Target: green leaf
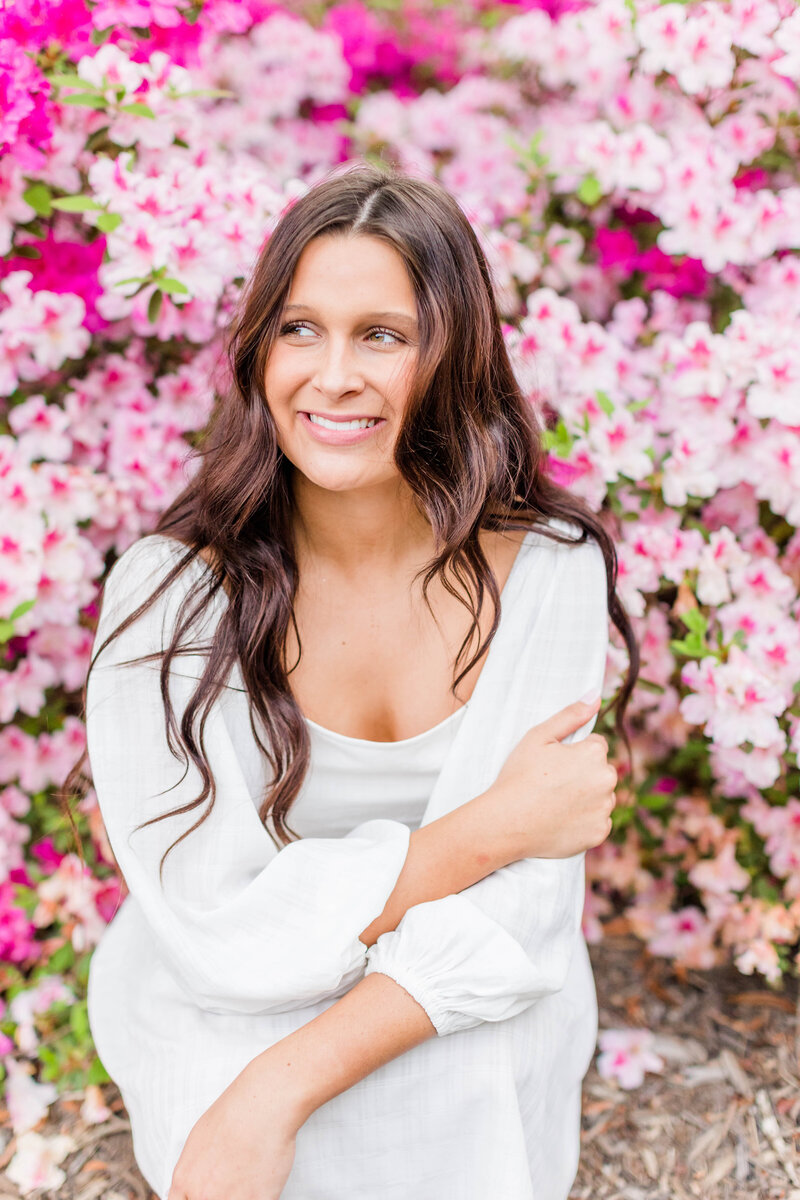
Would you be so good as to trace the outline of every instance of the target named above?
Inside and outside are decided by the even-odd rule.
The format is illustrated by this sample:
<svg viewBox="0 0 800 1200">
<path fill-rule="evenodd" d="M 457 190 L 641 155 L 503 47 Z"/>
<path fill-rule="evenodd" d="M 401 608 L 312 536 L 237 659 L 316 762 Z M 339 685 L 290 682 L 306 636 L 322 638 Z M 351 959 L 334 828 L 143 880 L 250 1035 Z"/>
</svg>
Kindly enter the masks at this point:
<svg viewBox="0 0 800 1200">
<path fill-rule="evenodd" d="M 693 608 L 689 608 L 680 614 L 681 621 L 693 632 L 703 635 L 706 633 L 708 626 L 708 621 L 706 617 L 699 609 Z"/>
<path fill-rule="evenodd" d="M 545 430 L 543 437 L 545 448 L 559 457 L 565 458 L 569 456 L 573 443 L 573 439 L 564 422 L 563 418 L 559 417 L 555 430 Z"/>
<path fill-rule="evenodd" d="M 70 212 L 78 212 L 102 210 L 102 206 L 90 196 L 82 195 L 75 195 L 58 198 L 52 201 L 53 207 L 61 211 Z"/>
<path fill-rule="evenodd" d="M 0 644 L 3 644 L 8 641 L 13 637 L 15 632 L 13 623 L 7 619 L 0 619 Z"/>
<path fill-rule="evenodd" d="M 645 398 L 630 402 L 627 406 L 628 412 L 635 413 L 640 411 L 648 406 L 650 402 L 650 398 Z"/>
<path fill-rule="evenodd" d="M 95 93 L 75 93 L 59 97 L 57 102 L 62 105 L 83 106 L 99 110 L 107 108 L 107 104 L 105 98 Z"/>
<path fill-rule="evenodd" d="M 57 86 L 71 86 L 80 87 L 87 91 L 97 91 L 101 90 L 98 86 L 85 80 L 76 73 L 61 73 L 46 76 L 49 82 Z"/>
<path fill-rule="evenodd" d="M 73 966 L 75 959 L 75 952 L 71 942 L 67 941 L 55 951 L 49 960 L 48 967 L 49 971 L 58 973 L 62 973 L 68 970 Z"/>
<path fill-rule="evenodd" d="M 45 217 L 50 217 L 52 210 L 52 195 L 48 186 L 42 182 L 37 182 L 28 187 L 23 194 L 23 198 L 27 204 L 31 206 L 38 215 Z"/>
<path fill-rule="evenodd" d="M 151 119 L 155 119 L 155 112 L 146 104 L 139 102 L 134 102 L 120 106 L 120 112 L 143 116 Z"/>
<path fill-rule="evenodd" d="M 116 213 L 104 212 L 98 216 L 96 223 L 97 228 L 106 233 L 110 233 L 117 229 L 122 222 L 122 216 Z"/>
<path fill-rule="evenodd" d="M 80 1040 L 85 1040 L 90 1034 L 86 1001 L 75 1002 L 71 1007 L 69 1013 L 69 1020 L 70 1028 L 75 1035 Z"/>
<path fill-rule="evenodd" d="M 673 803 L 674 797 L 667 793 L 648 793 L 640 797 L 639 802 L 641 806 L 651 811 L 659 811 L 668 807 Z"/>
<path fill-rule="evenodd" d="M 607 393 L 601 390 L 596 390 L 595 394 L 598 402 L 603 412 L 609 417 L 611 417 L 614 411 L 614 405 Z"/>
<path fill-rule="evenodd" d="M 33 260 L 41 258 L 41 251 L 31 244 L 22 244 L 14 247 L 14 252 L 15 256 Z"/>
<path fill-rule="evenodd" d="M 595 176 L 590 174 L 583 179 L 577 190 L 577 197 L 585 204 L 590 207 L 596 204 L 603 195 L 601 185 Z"/>
<path fill-rule="evenodd" d="M 15 621 L 24 615 L 32 609 L 36 602 L 34 598 L 21 603 L 14 609 L 10 615 L 10 620 Z"/>
<path fill-rule="evenodd" d="M 156 322 L 160 313 L 163 301 L 163 293 L 157 288 L 151 295 L 148 305 L 147 314 L 148 320 L 152 323 Z"/>
<path fill-rule="evenodd" d="M 693 632 L 686 639 L 680 640 L 671 640 L 669 644 L 672 651 L 676 654 L 681 654 L 687 657 L 694 658 L 702 658 L 708 656 L 718 658 L 719 656 L 712 650 L 707 645 L 698 633 Z"/>
<path fill-rule="evenodd" d="M 171 278 L 164 278 L 159 280 L 158 286 L 160 290 L 168 294 L 190 294 L 188 288 L 179 280 Z"/>
<path fill-rule="evenodd" d="M 99 1057 L 93 1060 L 86 1074 L 86 1084 L 100 1084 L 110 1082 L 110 1077 Z"/>
</svg>

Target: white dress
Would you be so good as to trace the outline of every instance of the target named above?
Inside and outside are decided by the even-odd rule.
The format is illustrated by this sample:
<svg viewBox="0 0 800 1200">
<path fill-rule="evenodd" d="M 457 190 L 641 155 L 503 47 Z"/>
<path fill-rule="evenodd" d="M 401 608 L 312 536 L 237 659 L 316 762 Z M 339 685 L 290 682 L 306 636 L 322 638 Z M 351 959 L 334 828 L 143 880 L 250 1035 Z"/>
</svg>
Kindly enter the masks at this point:
<svg viewBox="0 0 800 1200">
<path fill-rule="evenodd" d="M 367 973 L 377 970 L 394 978 L 424 1007 L 439 1034 L 383 1066 L 314 1112 L 298 1133 L 295 1160 L 281 1200 L 567 1200 L 578 1164 L 582 1081 L 595 1051 L 598 1004 L 582 924 L 585 856 L 517 861 L 455 895 L 414 906 L 368 950 L 357 936 L 380 914 L 402 869 L 412 828 L 430 822 L 488 788 L 524 731 L 603 682 L 608 642 L 605 566 L 596 542 L 566 547 L 528 532 L 503 591 L 500 624 L 468 703 L 435 728 L 398 744 L 344 738 L 309 721 L 313 764 L 287 820 L 302 838 L 278 850 L 257 815 L 267 771 L 251 730 L 240 673 L 235 669 L 208 722 L 204 739 L 217 790 L 212 813 L 168 854 L 161 888 L 157 869 L 164 850 L 205 808 L 133 831 L 136 824 L 197 797 L 201 779 L 169 754 L 156 664 L 119 665 L 164 645 L 190 581 L 209 568 L 197 561 L 150 611 L 103 652 L 89 678 L 86 729 L 95 786 L 111 846 L 130 890 L 91 958 L 88 1016 L 98 1053 L 122 1094 L 130 1117 L 137 1164 L 157 1195 L 165 1200 L 175 1164 L 194 1124 L 252 1058 L 323 1011 Z M 182 548 L 168 538 L 149 535 L 125 552 L 110 574 L 95 646 L 150 593 Z M 203 669 L 202 644 L 172 671 L 169 690 L 179 716 Z M 200 634 L 206 639 L 226 600 L 220 595 Z M 581 531 L 561 521 L 553 523 L 573 537 Z M 593 720 L 566 741 L 587 735 Z"/>
</svg>

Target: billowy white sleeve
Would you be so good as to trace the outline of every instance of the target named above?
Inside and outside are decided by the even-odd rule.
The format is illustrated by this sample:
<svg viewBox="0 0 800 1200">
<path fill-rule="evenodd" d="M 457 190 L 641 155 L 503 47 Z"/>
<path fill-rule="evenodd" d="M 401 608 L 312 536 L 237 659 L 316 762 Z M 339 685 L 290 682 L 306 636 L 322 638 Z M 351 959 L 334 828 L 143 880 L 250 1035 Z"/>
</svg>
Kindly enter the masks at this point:
<svg viewBox="0 0 800 1200">
<path fill-rule="evenodd" d="M 130 666 L 125 661 L 167 646 L 177 614 L 193 580 L 208 567 L 195 561 L 165 592 L 162 597 L 99 655 L 87 685 L 87 739 L 93 781 L 109 841 L 130 893 L 141 908 L 166 963 L 198 1007 L 217 1012 L 273 1013 L 299 1008 L 345 992 L 364 974 L 367 948 L 358 935 L 381 913 L 406 860 L 411 832 L 406 824 L 388 819 L 365 820 L 344 837 L 305 838 L 278 849 L 258 816 L 257 803 L 226 724 L 226 690 L 211 710 L 205 729 L 205 747 L 217 794 L 209 816 L 172 849 L 164 862 L 163 887 L 159 879 L 159 862 L 165 850 L 207 810 L 207 805 L 136 830 L 140 822 L 194 800 L 201 790 L 201 776 L 191 762 L 188 769 L 169 751 L 159 679 L 160 661 Z M 180 555 L 181 547 L 171 539 L 153 535 L 139 541 L 122 555 L 108 576 L 95 647 L 151 593 Z M 201 652 L 175 658 L 168 682 L 178 723 L 195 688 L 205 660 Z M 208 617 L 202 632 L 207 640 L 213 621 Z M 235 716 L 240 722 L 243 710 L 239 701 Z"/>
<path fill-rule="evenodd" d="M 518 1014 L 545 995 L 556 993 L 563 987 L 580 932 L 585 893 L 584 852 L 565 859 L 528 858 L 511 863 L 458 893 L 410 907 L 394 930 L 382 934 L 368 952 L 365 973 L 379 972 L 391 976 L 423 1006 L 440 1036 L 488 1021 L 500 1021 Z M 602 689 L 608 648 L 607 578 L 603 555 L 595 539 L 558 553 L 559 575 L 549 592 L 546 612 L 536 626 L 536 675 L 529 684 L 547 698 L 542 720 L 594 689 Z M 575 742 L 591 733 L 595 717 L 562 741 Z"/>
</svg>

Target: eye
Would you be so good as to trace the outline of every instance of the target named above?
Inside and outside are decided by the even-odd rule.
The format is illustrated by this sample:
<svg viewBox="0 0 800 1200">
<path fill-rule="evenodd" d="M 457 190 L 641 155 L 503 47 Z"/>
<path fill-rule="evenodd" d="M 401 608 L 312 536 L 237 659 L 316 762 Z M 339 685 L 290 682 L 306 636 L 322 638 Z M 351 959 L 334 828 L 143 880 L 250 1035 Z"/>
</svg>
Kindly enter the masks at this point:
<svg viewBox="0 0 800 1200">
<path fill-rule="evenodd" d="M 297 330 L 310 328 L 309 326 L 302 323 L 291 323 L 284 326 L 281 330 L 281 335 L 289 334 L 290 333 L 294 334 Z"/>
<path fill-rule="evenodd" d="M 368 332 L 370 337 L 375 333 L 387 336 L 394 339 L 398 343 L 402 340 L 393 331 L 380 327 L 376 327 Z M 389 344 L 388 342 L 383 344 Z"/>
</svg>

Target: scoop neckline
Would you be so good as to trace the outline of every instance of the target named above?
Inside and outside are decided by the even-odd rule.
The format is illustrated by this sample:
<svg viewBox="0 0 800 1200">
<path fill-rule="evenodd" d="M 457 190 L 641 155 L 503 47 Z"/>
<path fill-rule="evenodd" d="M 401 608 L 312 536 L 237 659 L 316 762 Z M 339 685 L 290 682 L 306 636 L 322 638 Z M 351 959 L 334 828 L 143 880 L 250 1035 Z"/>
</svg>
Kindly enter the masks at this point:
<svg viewBox="0 0 800 1200">
<path fill-rule="evenodd" d="M 323 734 L 344 743 L 380 747 L 402 747 L 416 743 L 439 732 L 449 725 L 456 717 L 460 717 L 471 702 L 467 701 L 434 726 L 427 729 L 416 735 L 405 739 L 387 740 L 364 739 L 342 734 L 319 724 L 307 717 L 303 717 L 306 724 Z"/>
<path fill-rule="evenodd" d="M 512 582 L 516 576 L 525 551 L 530 545 L 529 538 L 534 531 L 528 530 L 519 546 L 508 575 L 500 593 L 500 602 L 501 608 L 498 626 L 469 700 L 438 724 L 410 738 L 390 741 L 378 741 L 371 739 L 363 739 L 339 733 L 315 722 L 303 714 L 303 719 L 307 725 L 341 742 L 363 746 L 394 747 L 407 746 L 439 731 L 457 716 L 461 715 L 470 703 L 474 700 L 488 666 L 494 648 L 499 638 L 506 610 L 503 606 L 503 602 L 511 588 Z"/>
</svg>

